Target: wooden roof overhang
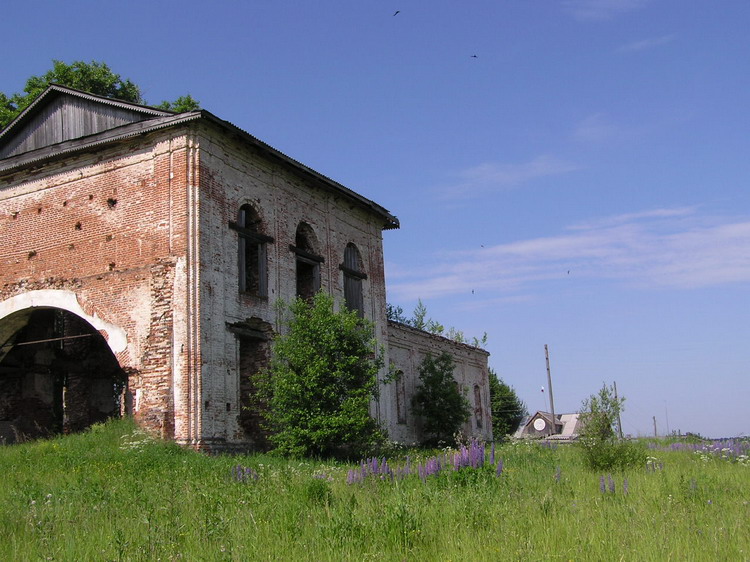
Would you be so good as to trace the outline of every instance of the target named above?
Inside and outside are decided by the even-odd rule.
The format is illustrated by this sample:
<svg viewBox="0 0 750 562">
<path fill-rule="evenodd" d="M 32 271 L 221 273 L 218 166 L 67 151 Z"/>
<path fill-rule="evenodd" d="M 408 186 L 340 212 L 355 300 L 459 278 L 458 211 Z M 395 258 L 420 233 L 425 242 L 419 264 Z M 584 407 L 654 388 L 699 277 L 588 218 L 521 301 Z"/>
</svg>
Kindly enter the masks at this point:
<svg viewBox="0 0 750 562">
<path fill-rule="evenodd" d="M 65 141 L 5 158 L 0 160 L 0 177 L 19 172 L 23 169 L 62 159 L 71 155 L 85 152 L 155 131 L 195 123 L 205 123 L 253 147 L 266 157 L 281 164 L 322 190 L 342 197 L 359 207 L 382 218 L 382 230 L 400 228 L 399 220 L 382 206 L 318 172 L 304 165 L 234 125 L 205 110 L 201 110 L 177 114 L 88 94 L 57 86 L 52 86 L 0 133 L 0 149 L 10 132 L 21 121 L 30 119 L 40 106 L 42 97 L 50 96 L 49 92 L 70 93 L 83 96 L 92 101 L 115 104 L 120 107 L 150 112 L 149 118 L 78 138 Z"/>
</svg>

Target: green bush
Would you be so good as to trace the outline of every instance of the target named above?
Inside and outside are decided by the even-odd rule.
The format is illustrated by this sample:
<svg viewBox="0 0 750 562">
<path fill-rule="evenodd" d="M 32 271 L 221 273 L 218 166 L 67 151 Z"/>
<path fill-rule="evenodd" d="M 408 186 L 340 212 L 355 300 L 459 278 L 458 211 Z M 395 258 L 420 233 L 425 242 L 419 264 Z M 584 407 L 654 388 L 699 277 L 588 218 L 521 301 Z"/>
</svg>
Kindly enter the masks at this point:
<svg viewBox="0 0 750 562">
<path fill-rule="evenodd" d="M 471 411 L 469 403 L 461 393 L 453 376 L 454 362 L 450 354 L 443 352 L 437 358 L 427 355 L 422 362 L 419 368 L 419 376 L 420 384 L 412 399 L 412 411 L 415 416 L 421 418 L 423 431 L 426 436 L 425 445 L 439 445 L 443 443 L 452 443 L 455 435 L 469 418 Z"/>
<path fill-rule="evenodd" d="M 524 417 L 528 415 L 528 411 L 524 402 L 519 398 L 514 389 L 500 379 L 490 367 L 489 372 L 489 388 L 492 417 L 492 424 L 493 436 L 496 441 L 514 433 L 517 429 Z"/>
<path fill-rule="evenodd" d="M 588 467 L 594 470 L 621 470 L 632 467 L 645 466 L 646 456 L 646 450 L 642 443 L 631 441 L 610 439 L 585 443 L 582 448 L 585 461 Z"/>
<path fill-rule="evenodd" d="M 619 419 L 619 415 L 623 410 L 624 398 L 617 398 L 613 388 L 604 384 L 597 394 L 591 396 L 583 402 L 580 414 L 580 420 L 582 427 L 578 443 L 582 451 L 585 462 L 591 469 L 598 470 L 624 469 L 628 467 L 641 466 L 645 463 L 646 453 L 643 445 L 633 442 L 619 440 L 614 428 Z"/>
<path fill-rule="evenodd" d="M 378 348 L 372 323 L 359 317 L 355 311 L 343 310 L 335 313 L 333 298 L 321 292 L 309 302 L 299 298 L 289 306 L 288 330 L 274 340 L 273 353 L 270 369 L 258 375 L 256 382 L 267 408 L 264 415 L 271 442 L 279 453 L 289 456 L 360 458 L 372 452 L 385 441 L 385 434 L 369 413 L 371 399 L 377 398 L 378 384 L 377 373 L 384 363 L 382 351 Z"/>
</svg>

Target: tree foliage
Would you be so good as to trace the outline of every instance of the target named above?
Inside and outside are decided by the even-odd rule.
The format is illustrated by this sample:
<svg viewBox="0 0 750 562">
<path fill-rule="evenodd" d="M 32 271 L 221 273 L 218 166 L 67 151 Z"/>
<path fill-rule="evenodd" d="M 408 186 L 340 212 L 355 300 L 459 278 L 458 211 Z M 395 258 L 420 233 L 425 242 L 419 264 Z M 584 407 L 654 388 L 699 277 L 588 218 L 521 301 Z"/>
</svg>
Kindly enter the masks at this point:
<svg viewBox="0 0 750 562">
<path fill-rule="evenodd" d="M 432 334 L 445 337 L 454 341 L 478 347 L 482 347 L 486 345 L 488 337 L 486 331 L 481 338 L 467 338 L 463 331 L 451 327 L 446 331 L 445 326 L 438 321 L 429 317 L 425 304 L 418 298 L 418 303 L 415 308 L 411 317 L 406 316 L 402 307 L 388 303 L 386 306 L 386 312 L 388 320 L 395 321 Z"/>
<path fill-rule="evenodd" d="M 616 398 L 614 388 L 604 384 L 597 394 L 593 394 L 583 401 L 580 414 L 580 420 L 582 424 L 581 435 L 582 439 L 603 441 L 615 439 L 616 435 L 615 429 L 619 414 L 623 411 L 624 397 Z"/>
<path fill-rule="evenodd" d="M 470 405 L 466 398 L 462 395 L 453 376 L 454 368 L 454 361 L 450 354 L 444 352 L 435 358 L 430 355 L 426 355 L 419 368 L 419 375 L 420 385 L 417 389 L 412 399 L 412 413 L 421 419 L 423 432 L 426 436 L 425 445 L 438 445 L 442 443 L 452 443 L 454 436 L 468 419 L 471 413 Z"/>
<path fill-rule="evenodd" d="M 180 113 L 194 111 L 200 108 L 199 102 L 193 98 L 190 94 L 178 97 L 174 102 L 164 101 L 155 107 L 168 111 L 172 111 L 176 113 Z"/>
<path fill-rule="evenodd" d="M 54 59 L 52 68 L 42 75 L 28 77 L 22 93 L 7 95 L 0 92 L 0 129 L 4 128 L 42 93 L 51 84 L 57 84 L 102 96 L 133 103 L 145 104 L 140 88 L 129 79 L 122 78 L 120 74 L 114 73 L 106 63 L 95 61 L 90 62 L 76 61 L 70 64 Z M 189 95 L 178 98 L 175 102 L 162 102 L 160 108 L 180 112 L 198 109 L 198 102 Z"/>
<path fill-rule="evenodd" d="M 321 292 L 310 302 L 298 299 L 289 306 L 288 330 L 274 340 L 272 361 L 269 369 L 260 375 L 259 385 L 263 392 L 263 400 L 268 406 L 265 416 L 271 434 L 269 439 L 279 453 L 289 456 L 307 456 L 348 458 L 365 456 L 384 442 L 385 434 L 369 413 L 370 401 L 378 396 L 378 372 L 384 363 L 383 354 L 374 337 L 374 325 L 359 317 L 356 311 L 335 312 L 333 298 Z"/>
<path fill-rule="evenodd" d="M 493 434 L 496 440 L 508 435 L 513 434 L 517 429 L 524 417 L 528 415 L 528 411 L 526 405 L 518 396 L 513 388 L 500 379 L 490 367 L 489 372 L 489 388 L 492 417 Z"/>
<path fill-rule="evenodd" d="M 596 470 L 608 470 L 643 464 L 646 455 L 638 444 L 619 440 L 615 429 L 625 401 L 624 397 L 616 397 L 614 388 L 604 384 L 597 394 L 593 394 L 583 401 L 579 415 L 579 420 L 581 427 L 579 434 L 579 445 L 583 451 L 584 458 L 589 467 Z"/>
</svg>

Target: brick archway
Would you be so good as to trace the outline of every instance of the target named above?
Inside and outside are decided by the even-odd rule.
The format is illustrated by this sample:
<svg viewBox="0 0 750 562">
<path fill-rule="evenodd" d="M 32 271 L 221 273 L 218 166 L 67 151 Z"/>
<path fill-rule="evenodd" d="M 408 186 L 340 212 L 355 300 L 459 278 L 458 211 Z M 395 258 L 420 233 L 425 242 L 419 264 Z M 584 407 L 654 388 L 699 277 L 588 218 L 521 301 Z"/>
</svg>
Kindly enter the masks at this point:
<svg viewBox="0 0 750 562">
<path fill-rule="evenodd" d="M 126 339 L 122 330 L 84 312 L 70 291 L 36 291 L 14 297 L 0 303 L 0 442 L 9 443 L 61 433 L 70 433 L 82 430 L 93 424 L 121 414 L 125 408 L 127 380 L 114 352 L 123 350 Z"/>
<path fill-rule="evenodd" d="M 22 293 L 0 302 L 0 326 L 5 318 L 28 309 L 39 308 L 56 308 L 68 311 L 84 320 L 100 332 L 104 331 L 105 340 L 114 354 L 124 351 L 127 345 L 127 336 L 126 331 L 114 324 L 104 321 L 95 315 L 91 315 L 84 311 L 78 300 L 77 296 L 73 291 L 67 290 L 35 290 Z M 7 339 L 0 327 L 0 346 Z"/>
</svg>

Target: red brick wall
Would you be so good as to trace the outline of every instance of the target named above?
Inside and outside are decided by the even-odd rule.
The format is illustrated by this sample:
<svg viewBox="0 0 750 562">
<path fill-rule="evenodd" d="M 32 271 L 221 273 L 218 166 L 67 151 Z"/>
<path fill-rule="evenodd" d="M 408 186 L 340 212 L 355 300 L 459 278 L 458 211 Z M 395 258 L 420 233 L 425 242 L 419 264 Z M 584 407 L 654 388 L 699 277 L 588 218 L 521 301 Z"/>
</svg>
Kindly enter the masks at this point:
<svg viewBox="0 0 750 562">
<path fill-rule="evenodd" d="M 187 175 L 185 138 L 170 139 L 166 133 L 156 133 L 135 141 L 123 142 L 93 154 L 77 155 L 24 172 L 0 177 L 0 301 L 25 292 L 42 289 L 60 289 L 73 291 L 85 312 L 122 328 L 127 334 L 127 348 L 116 355 L 121 365 L 129 374 L 132 393 L 140 388 L 143 403 L 136 405 L 136 415 L 148 426 L 172 437 L 174 428 L 172 396 L 172 345 L 175 267 L 186 254 Z"/>
</svg>

